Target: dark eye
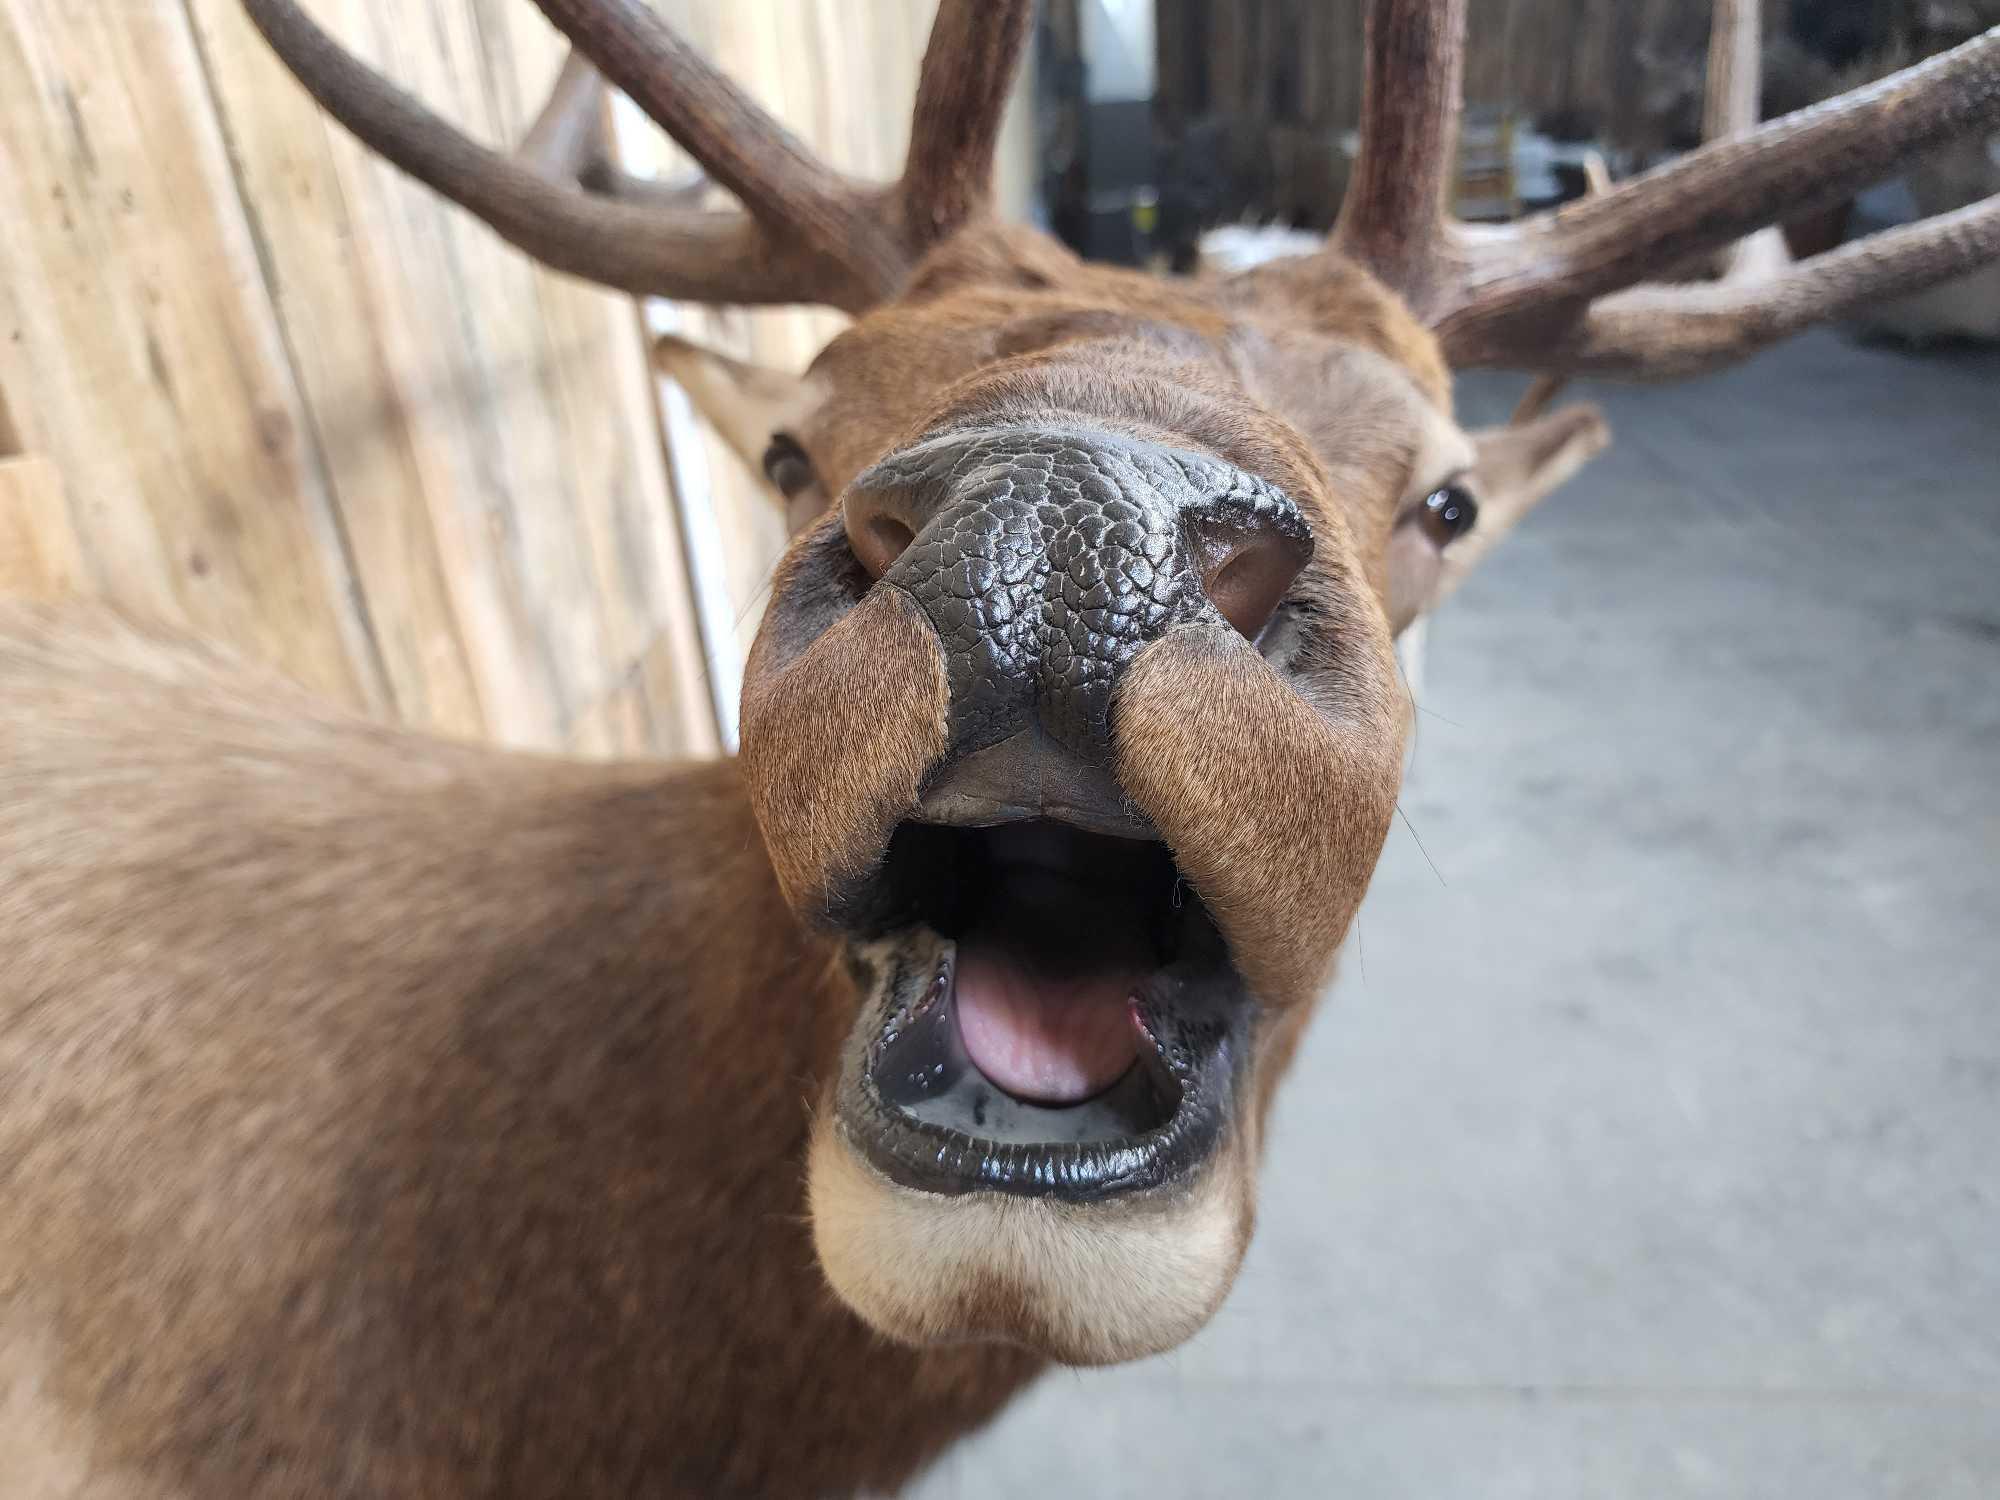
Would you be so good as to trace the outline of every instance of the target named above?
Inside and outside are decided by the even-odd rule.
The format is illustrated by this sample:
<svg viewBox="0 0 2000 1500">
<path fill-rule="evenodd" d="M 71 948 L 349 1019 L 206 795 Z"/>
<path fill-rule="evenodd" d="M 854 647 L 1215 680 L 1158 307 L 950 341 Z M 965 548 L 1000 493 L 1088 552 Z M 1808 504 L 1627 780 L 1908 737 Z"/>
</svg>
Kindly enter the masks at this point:
<svg viewBox="0 0 2000 1500">
<path fill-rule="evenodd" d="M 812 463 L 796 440 L 788 434 L 781 433 L 774 435 L 762 458 L 762 467 L 768 479 L 788 499 L 794 498 L 818 482 Z"/>
<path fill-rule="evenodd" d="M 1471 529 L 1476 522 L 1478 507 L 1470 493 L 1461 485 L 1451 484 L 1434 491 L 1425 500 L 1419 510 L 1418 520 L 1425 533 L 1435 545 L 1442 548 Z"/>
</svg>

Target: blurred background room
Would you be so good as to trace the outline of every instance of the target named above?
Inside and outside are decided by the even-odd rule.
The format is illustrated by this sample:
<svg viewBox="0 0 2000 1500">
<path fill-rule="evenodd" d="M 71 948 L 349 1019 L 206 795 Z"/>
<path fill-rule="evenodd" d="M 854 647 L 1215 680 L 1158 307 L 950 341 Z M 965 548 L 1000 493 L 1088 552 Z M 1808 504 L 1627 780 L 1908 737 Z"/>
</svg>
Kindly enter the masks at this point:
<svg viewBox="0 0 2000 1500">
<path fill-rule="evenodd" d="M 1332 994 L 1276 1107 L 1255 1243 L 1228 1305 L 1185 1349 L 1132 1367 L 1054 1375 L 919 1483 L 926 1500 L 1027 1496 L 1680 1497 L 1973 1500 L 2000 1495 L 2000 397 L 2000 267 L 1859 312 L 1720 374 L 1659 388 L 1578 379 L 1565 392 L 1603 405 L 1615 443 L 1404 647 L 1418 714 L 1402 811 Z M 87 593 L 192 625 L 359 709 L 447 734 L 597 757 L 717 755 L 735 744 L 737 681 L 786 532 L 782 509 L 647 359 L 650 335 L 681 330 L 749 358 L 801 368 L 844 321 L 838 313 L 637 303 L 546 271 L 355 144 L 284 74 L 232 0 L 0 0 L 0 588 Z M 1092 258 L 1179 272 L 1297 252 L 1338 213 L 1358 125 L 1362 0 L 1046 0 L 1001 151 L 1002 203 Z M 1465 220 L 1502 222 L 1636 174 L 1700 143 L 1708 0 L 1483 0 L 1474 7 L 1454 201 Z M 666 0 L 681 31 L 831 162 L 866 175 L 894 172 L 933 0 Z M 329 0 L 312 8 L 350 47 L 484 140 L 518 139 L 562 58 L 558 39 L 526 0 Z M 2000 24 L 1997 0 L 1766 0 L 1764 114 L 1799 108 Z M 2000 193 L 2000 137 L 1970 141 L 1781 231 L 1797 256 Z M 686 164 L 620 102 L 613 123 L 624 169 L 677 180 Z M 1528 378 L 1476 371 L 1456 386 L 1465 424 L 1506 421 Z"/>
</svg>

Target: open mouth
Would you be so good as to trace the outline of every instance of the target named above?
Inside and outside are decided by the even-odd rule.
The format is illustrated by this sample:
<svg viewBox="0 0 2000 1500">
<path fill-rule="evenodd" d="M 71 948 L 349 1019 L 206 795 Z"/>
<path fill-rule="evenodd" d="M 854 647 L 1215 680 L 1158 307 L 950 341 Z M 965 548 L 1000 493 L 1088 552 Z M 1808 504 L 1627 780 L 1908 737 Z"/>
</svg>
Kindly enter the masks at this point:
<svg viewBox="0 0 2000 1500">
<path fill-rule="evenodd" d="M 857 1027 L 842 1078 L 839 1114 L 849 1137 L 881 1172 L 906 1186 L 944 1194 L 981 1190 L 1084 1201 L 1160 1185 L 1194 1169 L 1212 1149 L 1229 1115 L 1247 1005 L 1245 989 L 1207 912 L 1163 843 L 1036 817 L 977 827 L 911 820 L 897 827 L 877 875 L 847 912 L 876 995 Z"/>
</svg>

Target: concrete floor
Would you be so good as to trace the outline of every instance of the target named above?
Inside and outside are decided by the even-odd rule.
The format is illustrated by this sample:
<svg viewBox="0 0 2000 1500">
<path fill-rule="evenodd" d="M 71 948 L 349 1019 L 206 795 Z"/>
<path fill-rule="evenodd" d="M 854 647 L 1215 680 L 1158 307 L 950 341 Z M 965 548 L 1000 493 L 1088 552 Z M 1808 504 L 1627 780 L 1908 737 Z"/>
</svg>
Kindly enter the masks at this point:
<svg viewBox="0 0 2000 1500">
<path fill-rule="evenodd" d="M 918 1487 L 926 1499 L 1207 1496 L 1562 1500 L 1695 1497 L 2000 1497 L 2000 355 L 1896 356 L 1825 335 L 1692 387 L 1603 391 L 1618 443 L 1520 532 L 1434 623 L 1407 818 L 1392 839 L 1336 990 L 1279 1102 L 1258 1237 L 1232 1299 L 1206 1332 L 1175 1355 L 1114 1371 L 1055 1375 Z M 1513 386 L 1467 383 L 1466 416 L 1497 421 Z"/>
</svg>

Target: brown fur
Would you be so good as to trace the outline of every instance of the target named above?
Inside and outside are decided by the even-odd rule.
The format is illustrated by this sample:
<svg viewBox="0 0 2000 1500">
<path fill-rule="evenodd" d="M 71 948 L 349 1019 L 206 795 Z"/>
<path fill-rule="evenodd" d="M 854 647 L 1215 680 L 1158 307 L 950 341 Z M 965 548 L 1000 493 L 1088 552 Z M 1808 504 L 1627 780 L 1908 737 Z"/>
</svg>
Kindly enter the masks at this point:
<svg viewBox="0 0 2000 1500">
<path fill-rule="evenodd" d="M 810 1080 L 825 1071 L 853 1002 L 827 948 L 804 935 L 782 903 L 734 765 L 593 767 L 490 752 L 373 727 L 324 711 L 272 678 L 200 648 L 143 639 L 107 617 L 9 609 L 0 615 L 0 926 L 0 1411 L 36 1414 L 0 1427 L 0 1474 L 60 1474 L 21 1500 L 144 1472 L 151 1496 L 796 1495 L 895 1486 L 952 1435 L 990 1415 L 1037 1361 L 1000 1346 L 921 1352 L 881 1341 L 840 1304 L 814 1270 L 802 1195 Z"/>
<path fill-rule="evenodd" d="M 753 806 L 785 894 L 795 907 L 819 908 L 836 888 L 871 864 L 917 799 L 921 778 L 945 751 L 949 692 L 937 637 L 905 594 L 885 590 L 870 595 L 793 660 L 778 664 L 778 649 L 767 635 L 750 665 L 743 706 L 744 758 Z"/>
<path fill-rule="evenodd" d="M 1355 732 L 1379 718 L 1402 722 L 1387 679 L 1363 680 L 1348 699 L 1316 706 L 1285 687 L 1262 657 L 1232 631 L 1181 629 L 1148 646 L 1129 670 L 1114 706 L 1119 781 L 1150 814 L 1216 917 L 1254 991 L 1271 1006 L 1298 1006 L 1317 998 L 1389 831 L 1401 769 L 1402 740 Z"/>
<path fill-rule="evenodd" d="M 861 1002 L 837 943 L 798 918 L 875 854 L 943 749 L 947 692 L 934 638 L 891 591 L 841 606 L 838 518 L 808 527 L 780 575 L 745 685 L 742 765 L 592 767 L 449 744 L 346 719 L 212 650 L 152 639 L 107 616 L 0 610 L 0 1472 L 34 1475 L 38 1494 L 100 1497 L 808 1495 L 894 1487 L 1028 1380 L 1046 1355 L 1096 1362 L 1168 1347 L 1200 1325 L 1228 1289 L 1251 1229 L 1262 1118 L 1372 867 L 1394 797 L 1403 716 L 1390 653 L 1391 587 L 1387 548 L 1399 514 L 1461 449 L 1434 343 L 1365 273 L 1174 283 L 1083 265 L 1040 236 L 982 224 L 939 249 L 895 302 L 833 341 L 803 387 L 735 371 L 710 392 L 753 392 L 796 425 L 829 504 L 861 468 L 917 434 L 971 422 L 1090 424 L 1217 455 L 1286 489 L 1310 519 L 1318 550 L 1297 594 L 1334 644 L 1298 693 L 1242 641 L 1183 630 L 1144 652 L 1113 705 L 1119 773 L 1201 883 L 1263 999 L 1236 1119 L 1197 1179 L 1159 1197 L 1095 1207 L 947 1200 L 886 1185 L 852 1157 L 824 1105 Z M 914 1347 L 968 1333 L 1002 1342 Z"/>
</svg>

